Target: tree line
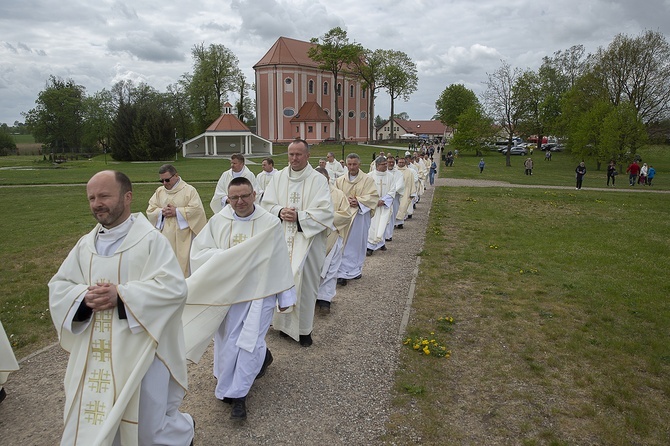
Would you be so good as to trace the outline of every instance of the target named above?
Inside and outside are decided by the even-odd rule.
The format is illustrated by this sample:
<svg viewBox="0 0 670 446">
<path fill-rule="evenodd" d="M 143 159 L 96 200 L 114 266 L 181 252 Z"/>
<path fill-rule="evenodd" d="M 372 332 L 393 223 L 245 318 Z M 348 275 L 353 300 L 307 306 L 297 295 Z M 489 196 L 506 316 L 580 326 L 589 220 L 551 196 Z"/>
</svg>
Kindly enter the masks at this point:
<svg viewBox="0 0 670 446">
<path fill-rule="evenodd" d="M 481 98 L 461 84 L 454 84 L 447 87 L 436 101 L 437 119 L 455 129 L 452 144 L 460 150 L 479 152 L 492 140 L 503 136 L 511 147 L 514 136 L 536 136 L 539 150 L 544 135 L 557 135 L 569 150 L 580 159 L 592 159 L 599 165 L 613 160 L 617 163 L 625 163 L 634 158 L 636 151 L 646 143 L 667 143 L 670 136 L 670 46 L 663 34 L 653 31 L 646 31 L 637 36 L 617 35 L 607 47 L 600 47 L 595 53 L 586 55 L 583 45 L 576 45 L 543 58 L 541 66 L 536 70 L 514 68 L 503 59 L 500 67 L 492 73 L 487 73 L 486 89 Z M 509 150 L 506 165 L 510 165 Z"/>
<path fill-rule="evenodd" d="M 164 93 L 144 83 L 137 84 L 128 80 L 119 82 L 112 87 L 87 96 L 85 87 L 70 80 L 51 75 L 36 100 L 36 106 L 23 114 L 26 128 L 48 153 L 106 152 L 119 161 L 166 159 L 173 157 L 181 142 L 203 132 L 221 113 L 230 92 L 239 98 L 235 105 L 236 115 L 251 128 L 255 123 L 255 104 L 249 93 L 253 86 L 249 84 L 239 67 L 238 59 L 228 48 L 219 44 L 206 45 L 202 43 L 192 48 L 193 72 L 184 74 L 178 81 L 168 86 Z M 417 89 L 418 79 L 414 62 L 403 52 L 391 50 L 369 50 L 354 42 L 350 42 L 346 32 L 337 26 L 320 37 L 311 39 L 315 45 L 308 54 L 318 65 L 319 69 L 331 73 L 336 81 L 346 76 L 360 78 L 369 92 L 369 117 L 374 116 L 374 93 L 382 87 L 387 90 L 391 98 L 391 115 L 393 115 L 394 101 L 399 98 L 406 100 Z M 335 134 L 339 135 L 339 120 L 335 118 Z M 370 118 L 370 135 L 374 134 Z"/>
</svg>

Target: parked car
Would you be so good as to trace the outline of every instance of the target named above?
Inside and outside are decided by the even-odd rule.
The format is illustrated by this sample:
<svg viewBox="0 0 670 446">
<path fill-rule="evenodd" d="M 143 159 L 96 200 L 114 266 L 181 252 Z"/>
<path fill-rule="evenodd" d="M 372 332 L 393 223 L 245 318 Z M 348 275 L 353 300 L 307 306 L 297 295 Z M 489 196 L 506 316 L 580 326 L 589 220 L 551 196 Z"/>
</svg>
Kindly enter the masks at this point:
<svg viewBox="0 0 670 446">
<path fill-rule="evenodd" d="M 514 146 L 516 147 L 511 147 L 510 152 L 511 155 L 526 155 L 528 152 L 526 148 L 524 147 Z M 502 154 L 505 155 L 507 154 L 507 148 L 501 151 Z"/>
<path fill-rule="evenodd" d="M 553 152 L 560 152 L 564 151 L 565 147 L 563 145 L 559 144 L 558 144 L 551 148 L 550 147 L 550 151 Z"/>
</svg>

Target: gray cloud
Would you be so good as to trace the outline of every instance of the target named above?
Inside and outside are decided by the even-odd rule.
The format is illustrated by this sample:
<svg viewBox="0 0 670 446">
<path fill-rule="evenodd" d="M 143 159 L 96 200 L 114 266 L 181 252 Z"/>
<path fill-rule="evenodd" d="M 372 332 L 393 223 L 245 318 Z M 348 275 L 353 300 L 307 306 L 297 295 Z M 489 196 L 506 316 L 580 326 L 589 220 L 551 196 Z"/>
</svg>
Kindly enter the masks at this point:
<svg viewBox="0 0 670 446">
<path fill-rule="evenodd" d="M 179 41 L 176 36 L 166 31 L 159 30 L 151 33 L 143 31 L 130 32 L 124 38 L 110 38 L 107 43 L 107 48 L 114 53 L 124 52 L 138 58 L 137 59 L 155 62 L 172 62 L 184 60 L 184 53 L 178 49 L 179 45 Z"/>
</svg>

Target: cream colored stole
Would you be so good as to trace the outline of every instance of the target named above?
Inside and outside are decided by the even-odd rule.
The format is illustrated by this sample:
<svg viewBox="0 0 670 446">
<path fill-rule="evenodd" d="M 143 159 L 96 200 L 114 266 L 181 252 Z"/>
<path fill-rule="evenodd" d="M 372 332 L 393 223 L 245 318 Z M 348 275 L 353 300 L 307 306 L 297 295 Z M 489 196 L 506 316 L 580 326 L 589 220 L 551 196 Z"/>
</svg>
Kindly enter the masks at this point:
<svg viewBox="0 0 670 446">
<path fill-rule="evenodd" d="M 139 388 L 142 380 L 155 355 L 155 343 L 143 333 L 132 334 L 126 320 L 119 320 L 117 308 L 93 313 L 91 322 L 87 329 L 90 339 L 85 358 L 77 358 L 77 362 L 82 368 L 80 384 L 66 423 L 75 423 L 76 434 L 73 445 L 111 445 L 120 428 L 122 445 L 136 445 L 138 440 Z M 120 283 L 121 275 L 121 253 L 110 257 L 93 255 L 89 272 L 89 283 Z M 111 271 L 117 277 L 109 277 Z M 118 340 L 120 345 L 114 345 Z"/>
</svg>

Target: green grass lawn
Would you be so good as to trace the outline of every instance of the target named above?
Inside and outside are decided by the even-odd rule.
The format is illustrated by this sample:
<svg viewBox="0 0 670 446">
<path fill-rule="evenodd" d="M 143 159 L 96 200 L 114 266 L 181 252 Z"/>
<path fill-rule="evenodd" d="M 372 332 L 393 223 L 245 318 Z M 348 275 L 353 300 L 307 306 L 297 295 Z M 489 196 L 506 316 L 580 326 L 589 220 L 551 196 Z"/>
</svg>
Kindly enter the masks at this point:
<svg viewBox="0 0 670 446">
<path fill-rule="evenodd" d="M 580 161 L 567 152 L 552 153 L 552 161 L 545 161 L 543 152 L 535 151 L 532 157 L 534 163 L 533 176 L 524 175 L 524 160 L 530 156 L 511 155 L 511 167 L 506 166 L 506 156 L 494 151 L 486 151 L 481 158 L 471 153 L 461 154 L 455 159 L 454 166 L 447 168 L 442 161 L 440 176 L 445 177 L 505 181 L 515 184 L 575 186 L 575 169 Z M 637 153 L 642 157 L 642 161 L 654 166 L 658 174 L 653 182 L 653 189 L 670 189 L 670 181 L 667 176 L 670 171 L 670 146 L 652 146 L 641 150 Z M 584 178 L 583 187 L 607 187 L 606 164 L 600 166 L 600 171 L 596 163 L 586 160 L 587 173 Z M 628 176 L 626 172 L 627 165 L 618 165 L 617 187 L 628 187 Z M 483 174 L 479 173 L 478 163 L 482 157 L 486 164 Z"/>
<path fill-rule="evenodd" d="M 432 357 L 410 347 L 402 349 L 393 411 L 386 442 L 406 445 L 421 437 L 421 444 L 555 444 L 662 445 L 670 443 L 670 428 L 666 419 L 670 409 L 670 305 L 667 272 L 670 267 L 670 195 L 538 189 L 460 187 L 436 189 L 408 332 L 409 337 L 432 337 L 452 351 L 449 359 Z M 455 321 L 447 326 L 437 319 L 449 316 Z"/>
</svg>

